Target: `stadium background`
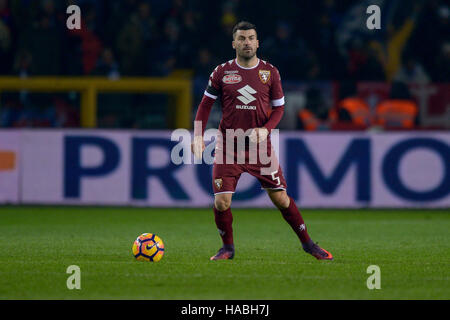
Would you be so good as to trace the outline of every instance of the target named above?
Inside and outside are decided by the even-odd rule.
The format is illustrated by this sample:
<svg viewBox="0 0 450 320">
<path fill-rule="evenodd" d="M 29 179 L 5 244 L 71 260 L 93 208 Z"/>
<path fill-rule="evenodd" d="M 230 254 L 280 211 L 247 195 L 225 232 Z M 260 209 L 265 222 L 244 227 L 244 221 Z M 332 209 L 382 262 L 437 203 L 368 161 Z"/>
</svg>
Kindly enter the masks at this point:
<svg viewBox="0 0 450 320">
<path fill-rule="evenodd" d="M 296 111 L 306 104 L 314 104 L 326 109 L 334 106 L 339 98 L 337 88 L 343 81 L 358 80 L 360 92 L 372 108 L 382 99 L 387 98 L 392 81 L 397 80 L 408 83 L 429 83 L 435 92 L 432 96 L 416 93 L 411 96 L 420 106 L 420 128 L 449 128 L 447 107 L 450 76 L 449 8 L 445 1 L 376 1 L 369 4 L 379 4 L 382 10 L 381 30 L 368 30 L 365 23 L 368 16 L 365 12 L 369 1 L 282 1 L 282 5 L 274 8 L 269 1 L 156 1 L 123 0 L 119 1 L 44 1 L 2 0 L 0 4 L 1 74 L 25 78 L 39 76 L 86 76 L 99 75 L 114 79 L 121 77 L 187 77 L 192 83 L 194 98 L 190 107 L 193 116 L 205 86 L 205 80 L 217 64 L 227 61 L 235 55 L 231 47 L 231 29 L 236 22 L 242 19 L 253 21 L 257 25 L 261 46 L 258 52 L 261 57 L 273 63 L 280 70 L 288 98 L 293 90 L 286 112 L 296 118 Z M 80 127 L 80 96 L 76 90 L 58 94 L 15 94 L 2 89 L 1 127 Z M 166 94 L 139 95 L 119 94 L 100 94 L 96 128 L 174 129 L 172 102 Z M 81 7 L 83 28 L 79 31 L 66 29 L 66 7 L 74 2 Z M 297 124 L 286 116 L 280 128 L 295 129 Z M 216 111 L 209 125 L 216 126 L 219 116 Z M 319 87 L 320 93 L 310 90 L 307 96 L 306 90 Z M 369 86 L 366 82 L 377 82 Z"/>
<path fill-rule="evenodd" d="M 176 142 L 170 141 L 169 129 L 190 128 L 209 75 L 216 65 L 233 58 L 231 29 L 238 20 L 247 19 L 256 23 L 261 46 L 258 55 L 278 67 L 282 76 L 286 100 L 286 112 L 280 124 L 280 156 L 293 197 L 306 207 L 448 207 L 450 203 L 448 133 L 450 126 L 450 76 L 449 7 L 442 1 L 377 1 L 382 13 L 380 30 L 366 28 L 368 1 L 286 1 L 272 10 L 268 1 L 253 2 L 232 0 L 207 3 L 203 1 L 27 1 L 1 0 L 0 5 L 1 55 L 0 108 L 1 142 L 2 179 L 0 191 L 0 202 L 61 204 L 62 203 L 208 207 L 211 200 L 211 165 L 196 166 L 171 163 L 169 155 Z M 407 125 L 402 122 L 381 122 L 380 104 L 394 100 L 409 103 L 418 111 L 414 121 Z M 370 115 L 363 125 L 334 118 L 332 114 L 347 97 L 362 98 Z M 255 180 L 244 175 L 235 198 L 237 206 L 271 206 Z M 68 30 L 66 6 L 77 3 L 81 9 L 81 30 Z M 221 115 L 219 106 L 214 106 L 208 128 L 217 128 Z M 305 122 L 301 112 L 307 112 L 314 125 Z M 78 128 L 103 130 L 73 131 Z"/>
<path fill-rule="evenodd" d="M 89 299 L 93 298 L 174 299 L 448 299 L 450 176 L 450 9 L 447 1 L 351 0 L 285 1 L 269 1 L 97 0 L 62 1 L 0 0 L 0 299 Z M 336 260 L 333 265 L 318 264 L 301 252 L 291 232 L 252 178 L 244 175 L 232 203 L 238 251 L 232 264 L 209 264 L 208 258 L 221 244 L 212 216 L 211 167 L 207 165 L 174 164 L 169 158 L 174 142 L 169 139 L 174 129 L 190 129 L 209 75 L 216 65 L 235 57 L 231 45 L 231 27 L 242 19 L 257 24 L 260 43 L 259 56 L 274 64 L 280 71 L 286 98 L 286 113 L 280 124 L 280 159 L 288 181 L 288 192 L 295 199 L 315 240 L 331 250 Z M 364 126 L 330 119 L 331 111 L 342 103 L 344 88 L 356 88 L 356 94 L 370 107 L 371 119 L 376 119 L 379 104 L 392 99 L 410 102 L 419 113 L 412 126 L 388 125 L 374 121 Z M 164 240 L 167 250 L 162 262 L 150 266 L 136 263 L 130 254 L 131 242 L 142 232 L 155 232 Z M 77 263 L 83 272 L 82 291 L 66 290 L 66 266 Z M 371 264 L 379 265 L 383 273 L 382 290 L 367 290 L 365 269 Z M 366 29 L 366 8 L 373 3 L 381 7 L 381 30 Z M 66 29 L 67 7 L 72 4 L 81 6 L 82 30 Z M 316 125 L 308 129 L 298 115 L 303 109 L 312 113 Z M 221 109 L 215 105 L 207 127 L 217 128 Z M 17 251 L 17 242 L 10 239 L 19 239 L 27 244 Z"/>
</svg>

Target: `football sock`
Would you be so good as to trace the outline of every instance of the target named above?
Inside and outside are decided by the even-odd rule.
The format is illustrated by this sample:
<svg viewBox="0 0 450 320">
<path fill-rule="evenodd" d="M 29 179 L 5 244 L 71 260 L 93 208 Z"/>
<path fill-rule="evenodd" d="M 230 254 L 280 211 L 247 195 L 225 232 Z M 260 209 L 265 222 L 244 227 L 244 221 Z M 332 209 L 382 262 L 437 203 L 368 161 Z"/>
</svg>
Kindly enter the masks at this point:
<svg viewBox="0 0 450 320">
<path fill-rule="evenodd" d="M 233 249 L 233 236 L 232 223 L 233 219 L 231 209 L 231 207 L 224 211 L 217 210 L 214 205 L 215 222 L 218 229 L 223 242 L 225 248 L 229 249 Z"/>
<path fill-rule="evenodd" d="M 310 235 L 308 235 L 306 226 L 302 217 L 293 199 L 289 196 L 290 202 L 289 207 L 285 209 L 280 210 L 282 214 L 284 219 L 286 220 L 297 235 L 303 244 L 307 244 L 311 243 Z"/>
</svg>

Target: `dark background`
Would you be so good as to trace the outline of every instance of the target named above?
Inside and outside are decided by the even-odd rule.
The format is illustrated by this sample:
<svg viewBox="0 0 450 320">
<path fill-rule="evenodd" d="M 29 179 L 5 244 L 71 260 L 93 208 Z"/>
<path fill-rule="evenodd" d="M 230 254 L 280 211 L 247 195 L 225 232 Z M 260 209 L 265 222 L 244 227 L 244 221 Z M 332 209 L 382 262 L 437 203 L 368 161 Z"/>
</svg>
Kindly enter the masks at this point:
<svg viewBox="0 0 450 320">
<path fill-rule="evenodd" d="M 194 112 L 209 75 L 216 65 L 233 58 L 235 54 L 231 46 L 231 29 L 239 20 L 247 20 L 256 24 L 260 43 L 259 56 L 275 65 L 280 71 L 283 80 L 289 87 L 289 81 L 306 85 L 322 81 L 337 83 L 349 81 L 363 81 L 417 83 L 450 83 L 450 7 L 447 0 L 420 1 L 393 0 L 387 1 L 318 0 L 314 1 L 251 1 L 235 0 L 215 1 L 185 0 L 91 0 L 65 1 L 0 0 L 0 75 L 10 75 L 22 77 L 43 76 L 81 76 L 102 75 L 114 79 L 130 76 L 168 77 L 176 70 L 185 70 L 194 82 Z M 66 94 L 2 93 L 0 103 L 0 127 L 79 127 L 79 96 L 75 92 Z M 99 99 L 99 127 L 114 128 L 168 128 L 167 112 L 170 99 L 165 95 L 100 94 Z M 66 7 L 72 4 L 80 5 L 82 16 L 82 30 L 68 30 L 66 26 Z M 365 9 L 371 4 L 379 4 L 382 14 L 381 30 L 367 30 Z M 412 23 L 412 28 L 406 33 L 406 23 Z M 212 121 L 219 116 L 212 114 Z"/>
</svg>

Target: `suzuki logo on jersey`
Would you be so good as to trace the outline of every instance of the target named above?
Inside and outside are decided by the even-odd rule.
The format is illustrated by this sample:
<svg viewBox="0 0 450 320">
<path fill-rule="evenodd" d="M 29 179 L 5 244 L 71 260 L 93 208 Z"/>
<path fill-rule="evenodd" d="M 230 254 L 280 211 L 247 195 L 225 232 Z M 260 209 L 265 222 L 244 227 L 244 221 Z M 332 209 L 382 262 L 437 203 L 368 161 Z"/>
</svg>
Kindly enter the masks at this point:
<svg viewBox="0 0 450 320">
<path fill-rule="evenodd" d="M 240 105 L 236 105 L 236 109 L 245 110 L 256 110 L 256 106 Z"/>
<path fill-rule="evenodd" d="M 252 94 L 258 93 L 253 88 L 248 85 L 247 85 L 242 88 L 236 91 L 243 95 L 237 97 L 240 101 L 246 105 L 253 101 L 257 100 L 256 99 Z"/>
</svg>

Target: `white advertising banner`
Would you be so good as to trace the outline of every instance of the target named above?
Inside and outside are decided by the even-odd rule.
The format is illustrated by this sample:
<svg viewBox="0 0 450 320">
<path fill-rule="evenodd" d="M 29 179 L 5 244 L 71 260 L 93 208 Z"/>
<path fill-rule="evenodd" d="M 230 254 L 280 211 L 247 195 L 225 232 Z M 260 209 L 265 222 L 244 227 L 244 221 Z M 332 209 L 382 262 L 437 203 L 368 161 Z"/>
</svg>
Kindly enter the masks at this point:
<svg viewBox="0 0 450 320">
<path fill-rule="evenodd" d="M 402 134 L 385 134 L 375 135 L 372 140 L 372 167 L 373 185 L 371 206 L 378 207 L 450 207 L 450 133 Z"/>
<path fill-rule="evenodd" d="M 20 131 L 4 130 L 0 130 L 0 203 L 18 203 L 20 199 L 19 186 L 20 156 L 21 158 L 20 149 Z"/>
<path fill-rule="evenodd" d="M 173 162 L 173 152 L 183 146 L 189 151 L 190 140 L 171 139 L 170 131 L 49 130 L 26 130 L 15 132 L 0 132 L 0 149 L 21 155 L 21 165 L 9 171 L 0 171 L 0 202 L 14 201 L 23 203 L 150 206 L 173 207 L 212 207 L 213 202 L 212 185 L 212 166 L 208 164 L 193 164 L 190 152 L 185 161 Z M 450 132 L 370 133 L 318 133 L 286 132 L 279 135 L 278 154 L 287 185 L 287 191 L 301 207 L 356 208 L 409 207 L 450 208 Z M 273 206 L 256 178 L 244 173 L 239 181 L 233 200 L 233 207 L 268 207 Z M 11 174 L 8 179 L 15 182 L 5 183 L 5 174 Z"/>
<path fill-rule="evenodd" d="M 93 131 L 66 131 L 44 130 L 34 131 L 28 130 L 23 133 L 23 150 L 22 199 L 23 203 L 49 203 L 108 205 L 125 205 L 129 203 L 129 143 L 129 134 L 121 132 Z M 104 169 L 108 169 L 106 174 Z"/>
<path fill-rule="evenodd" d="M 370 134 L 354 133 L 319 133 L 298 135 L 298 133 L 283 134 L 280 140 L 282 160 L 290 193 L 303 207 L 450 207 L 450 133 L 429 133 L 410 132 L 408 133 L 374 133 Z"/>
</svg>

